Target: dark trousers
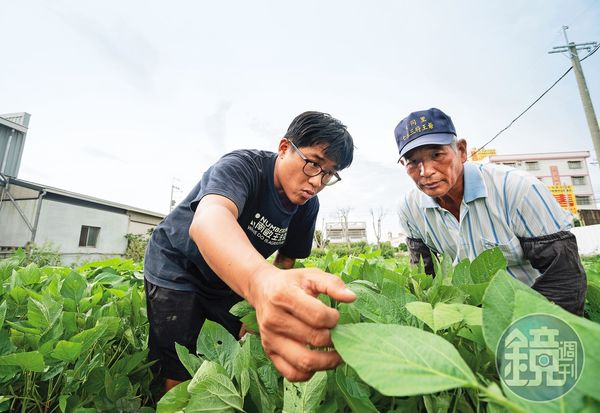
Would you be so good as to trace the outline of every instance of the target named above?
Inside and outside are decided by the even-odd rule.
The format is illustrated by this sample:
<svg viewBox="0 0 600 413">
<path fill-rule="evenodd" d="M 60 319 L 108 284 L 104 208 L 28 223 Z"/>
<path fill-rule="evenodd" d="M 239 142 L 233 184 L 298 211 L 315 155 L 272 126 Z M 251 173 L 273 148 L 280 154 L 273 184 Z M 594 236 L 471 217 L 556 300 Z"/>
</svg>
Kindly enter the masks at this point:
<svg viewBox="0 0 600 413">
<path fill-rule="evenodd" d="M 146 299 L 149 324 L 149 359 L 158 361 L 153 367 L 154 373 L 161 377 L 181 381 L 189 380 L 191 376 L 179 360 L 175 347 L 175 342 L 185 346 L 192 354 L 196 354 L 196 341 L 205 319 L 209 319 L 224 326 L 234 337 L 238 338 L 241 326 L 239 319 L 229 313 L 229 309 L 243 298 L 233 293 L 215 297 L 209 297 L 196 292 L 180 291 L 159 287 L 145 280 Z"/>
</svg>

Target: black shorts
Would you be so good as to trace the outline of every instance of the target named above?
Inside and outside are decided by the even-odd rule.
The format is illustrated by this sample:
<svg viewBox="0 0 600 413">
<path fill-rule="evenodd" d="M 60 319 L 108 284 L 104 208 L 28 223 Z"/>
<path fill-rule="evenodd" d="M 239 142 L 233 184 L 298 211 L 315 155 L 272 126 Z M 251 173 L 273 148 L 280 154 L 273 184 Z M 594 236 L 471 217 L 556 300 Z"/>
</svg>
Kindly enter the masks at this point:
<svg viewBox="0 0 600 413">
<path fill-rule="evenodd" d="M 149 324 L 149 338 L 148 343 L 150 360 L 158 360 L 153 367 L 154 373 L 161 377 L 181 381 L 189 380 L 191 376 L 179 360 L 175 348 L 176 342 L 188 348 L 192 354 L 196 354 L 196 341 L 204 321 L 208 319 L 217 322 L 226 328 L 234 337 L 238 338 L 241 326 L 239 319 L 229 313 L 229 309 L 243 298 L 234 293 L 216 297 L 208 297 L 200 293 L 180 291 L 159 287 L 145 280 L 146 299 Z"/>
</svg>

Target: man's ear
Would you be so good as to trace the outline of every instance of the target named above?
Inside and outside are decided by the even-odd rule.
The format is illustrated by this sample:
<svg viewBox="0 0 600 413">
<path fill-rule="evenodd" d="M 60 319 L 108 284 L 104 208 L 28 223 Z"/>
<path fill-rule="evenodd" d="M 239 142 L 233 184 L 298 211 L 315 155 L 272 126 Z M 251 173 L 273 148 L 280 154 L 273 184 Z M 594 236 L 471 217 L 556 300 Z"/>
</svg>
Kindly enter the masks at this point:
<svg viewBox="0 0 600 413">
<path fill-rule="evenodd" d="M 286 139 L 288 138 L 282 137 L 279 143 L 278 150 L 278 156 L 281 157 L 283 156 L 288 149 L 290 145 L 288 140 Z"/>
<path fill-rule="evenodd" d="M 459 139 L 457 142 L 457 147 L 459 151 L 461 159 L 461 162 L 464 163 L 467 161 L 467 143 L 465 139 Z"/>
</svg>

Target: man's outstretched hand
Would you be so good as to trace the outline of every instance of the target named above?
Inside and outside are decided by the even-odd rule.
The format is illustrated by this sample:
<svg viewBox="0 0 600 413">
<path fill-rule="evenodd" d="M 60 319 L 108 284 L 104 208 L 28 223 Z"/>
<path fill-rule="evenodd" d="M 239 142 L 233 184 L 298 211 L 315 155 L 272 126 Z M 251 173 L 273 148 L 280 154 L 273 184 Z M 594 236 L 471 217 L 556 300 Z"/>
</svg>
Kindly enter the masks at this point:
<svg viewBox="0 0 600 413">
<path fill-rule="evenodd" d="M 355 294 L 337 277 L 315 268 L 308 268 L 283 270 L 272 267 L 253 274 L 251 285 L 247 299 L 255 308 L 263 347 L 279 372 L 290 381 L 306 381 L 317 371 L 335 368 L 341 361 L 340 355 L 332 349 L 327 351 L 310 349 L 309 346 L 318 347 L 332 346 L 330 331 L 337 323 L 339 319 L 338 311 L 325 305 L 317 298 L 320 293 L 325 294 L 338 301 L 348 303 L 356 299 Z"/>
</svg>

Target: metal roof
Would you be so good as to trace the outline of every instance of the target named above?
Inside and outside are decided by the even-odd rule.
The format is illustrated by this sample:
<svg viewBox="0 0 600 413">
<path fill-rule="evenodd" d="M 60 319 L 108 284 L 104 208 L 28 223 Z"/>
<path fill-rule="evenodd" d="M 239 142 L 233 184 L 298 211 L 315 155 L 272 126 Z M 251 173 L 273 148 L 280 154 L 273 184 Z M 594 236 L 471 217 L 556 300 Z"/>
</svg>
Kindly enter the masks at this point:
<svg viewBox="0 0 600 413">
<path fill-rule="evenodd" d="M 28 127 L 29 117 L 30 115 L 24 112 L 23 113 L 5 114 L 0 115 L 0 124 L 11 128 L 23 133 L 27 133 Z"/>
<path fill-rule="evenodd" d="M 9 178 L 9 184 L 13 184 L 40 191 L 43 190 L 47 193 L 53 194 L 81 201 L 124 210 L 152 216 L 163 219 L 165 214 L 160 213 L 139 208 L 127 205 L 105 200 L 65 190 L 23 180 L 14 178 Z M 0 185 L 4 186 L 2 181 L 0 181 Z"/>
</svg>

